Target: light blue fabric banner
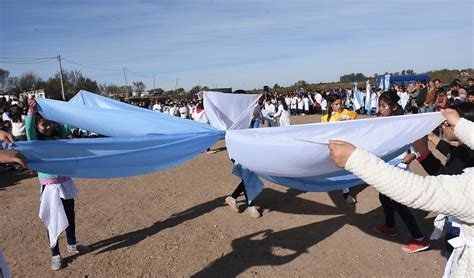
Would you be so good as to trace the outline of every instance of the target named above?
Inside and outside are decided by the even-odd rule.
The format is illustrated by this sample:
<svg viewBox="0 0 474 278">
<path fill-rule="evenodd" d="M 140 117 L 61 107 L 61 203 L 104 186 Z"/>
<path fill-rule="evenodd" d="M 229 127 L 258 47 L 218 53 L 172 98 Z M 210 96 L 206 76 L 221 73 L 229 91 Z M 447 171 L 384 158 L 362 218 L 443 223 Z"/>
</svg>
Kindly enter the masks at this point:
<svg viewBox="0 0 474 278">
<path fill-rule="evenodd" d="M 200 154 L 222 137 L 222 131 L 166 135 L 153 135 L 133 137 L 82 139 L 67 140 L 25 141 L 15 143 L 14 148 L 27 157 L 28 161 L 28 167 L 33 170 L 56 175 L 85 178 L 113 178 L 140 175 L 166 169 L 175 166 Z"/>
<path fill-rule="evenodd" d="M 84 92 L 70 102 L 66 102 L 43 99 L 37 99 L 38 110 L 44 118 L 112 137 L 110 138 L 17 142 L 14 147 L 27 158 L 29 168 L 40 172 L 65 176 L 88 178 L 111 178 L 138 175 L 162 170 L 176 165 L 197 156 L 218 141 L 225 133 L 205 124 L 136 107 L 90 93 Z"/>
<path fill-rule="evenodd" d="M 84 90 L 80 90 L 74 97 L 69 100 L 69 103 L 71 103 L 88 106 L 107 109 L 122 110 L 126 111 L 147 112 L 156 113 L 154 110 L 146 109 L 115 100 Z"/>
<path fill-rule="evenodd" d="M 182 134 L 218 131 L 214 127 L 188 119 L 184 119 L 145 109 L 140 108 L 133 110 L 106 109 L 73 103 L 46 99 L 36 99 L 39 106 L 38 111 L 44 118 L 64 124 L 94 132 L 105 136 L 118 137 L 141 136 L 153 134 Z M 118 102 L 110 99 L 109 102 Z M 132 105 L 124 104 L 128 106 Z"/>
<path fill-rule="evenodd" d="M 363 181 L 348 172 L 344 170 L 325 175 L 298 178 L 292 177 L 278 177 L 258 174 L 249 170 L 241 165 L 236 163 L 234 166 L 232 173 L 243 180 L 249 203 L 255 199 L 260 193 L 263 190 L 264 186 L 259 177 L 261 177 L 271 182 L 288 187 L 307 192 L 327 192 L 337 190 L 341 190 L 345 188 L 352 187 L 363 183 Z M 404 153 L 408 148 L 410 146 L 404 146 L 404 147 L 382 158 L 393 166 L 398 165 L 401 161 L 400 155 Z"/>
</svg>

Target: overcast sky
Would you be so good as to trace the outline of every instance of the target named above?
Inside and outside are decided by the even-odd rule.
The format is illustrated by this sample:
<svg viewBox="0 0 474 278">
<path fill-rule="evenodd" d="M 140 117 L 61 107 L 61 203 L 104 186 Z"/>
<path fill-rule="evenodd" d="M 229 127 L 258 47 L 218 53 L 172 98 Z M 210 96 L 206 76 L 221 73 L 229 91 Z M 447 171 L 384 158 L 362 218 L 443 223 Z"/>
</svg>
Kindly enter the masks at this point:
<svg viewBox="0 0 474 278">
<path fill-rule="evenodd" d="M 337 81 L 342 74 L 361 72 L 367 75 L 410 69 L 420 72 L 433 69 L 473 67 L 473 1 L 454 0 L 434 1 L 281 1 L 277 0 L 259 1 L 255 0 L 175 1 L 79 1 L 1 0 L 0 5 L 0 67 L 8 69 L 15 76 L 31 70 L 46 79 L 59 69 L 56 61 L 32 64 L 5 63 L 9 58 L 50 57 L 60 54 L 65 60 L 63 66 L 67 69 L 79 69 L 86 76 L 103 83 L 125 84 L 122 67 L 127 68 L 128 82 L 144 81 L 148 88 L 153 88 L 152 75 L 156 74 L 156 88 L 173 89 L 178 78 L 179 86 L 188 89 L 199 83 L 203 85 L 249 89 L 277 83 L 286 86 L 300 80 L 315 82 Z M 100 68 L 92 69 L 84 66 Z"/>
</svg>

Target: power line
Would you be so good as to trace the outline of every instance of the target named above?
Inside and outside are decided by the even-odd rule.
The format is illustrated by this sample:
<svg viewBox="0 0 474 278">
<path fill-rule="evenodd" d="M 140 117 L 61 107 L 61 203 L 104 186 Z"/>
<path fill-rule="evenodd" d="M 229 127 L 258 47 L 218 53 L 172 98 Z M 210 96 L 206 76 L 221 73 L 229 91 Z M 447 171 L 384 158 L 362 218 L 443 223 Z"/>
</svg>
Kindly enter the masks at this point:
<svg viewBox="0 0 474 278">
<path fill-rule="evenodd" d="M 130 70 L 127 68 L 125 68 L 125 70 L 131 73 L 141 77 L 147 78 L 151 78 L 154 76 L 149 76 L 138 73 L 135 72 Z"/>
<path fill-rule="evenodd" d="M 52 59 L 56 59 L 57 57 L 58 56 L 48 57 L 16 57 L 0 56 L 0 59 L 3 60 L 18 60 L 22 61 L 27 60 L 39 60 Z"/>
<path fill-rule="evenodd" d="M 78 65 L 83 67 L 97 70 L 106 71 L 122 71 L 122 69 L 109 69 L 93 66 L 87 65 L 72 61 L 68 59 L 62 58 L 62 60 L 72 64 Z"/>
<path fill-rule="evenodd" d="M 0 63 L 9 64 L 33 64 L 42 63 L 57 59 L 57 57 L 34 58 L 23 58 L 15 57 L 17 58 L 11 57 L 0 57 Z"/>
</svg>

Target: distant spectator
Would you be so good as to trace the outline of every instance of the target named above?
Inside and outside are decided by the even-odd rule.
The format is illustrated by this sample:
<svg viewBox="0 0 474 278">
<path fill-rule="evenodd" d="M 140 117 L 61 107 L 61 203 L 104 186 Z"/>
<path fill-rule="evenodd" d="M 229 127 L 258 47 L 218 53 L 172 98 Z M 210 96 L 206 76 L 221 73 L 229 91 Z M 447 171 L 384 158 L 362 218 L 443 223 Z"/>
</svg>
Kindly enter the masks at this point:
<svg viewBox="0 0 474 278">
<path fill-rule="evenodd" d="M 460 99 L 462 102 L 467 101 L 467 94 L 466 90 L 461 87 L 460 85 L 460 81 L 457 79 L 456 79 L 452 81 L 450 85 L 452 91 L 453 90 L 454 90 L 458 92 L 458 95 Z"/>
</svg>

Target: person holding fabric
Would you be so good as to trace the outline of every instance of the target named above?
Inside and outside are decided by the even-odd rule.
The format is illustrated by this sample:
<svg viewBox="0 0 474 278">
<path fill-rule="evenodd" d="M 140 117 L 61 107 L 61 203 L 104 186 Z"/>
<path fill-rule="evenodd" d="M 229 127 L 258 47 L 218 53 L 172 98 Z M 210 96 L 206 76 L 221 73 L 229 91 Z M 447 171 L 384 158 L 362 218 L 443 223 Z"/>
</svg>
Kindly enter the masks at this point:
<svg viewBox="0 0 474 278">
<path fill-rule="evenodd" d="M 290 114 L 288 107 L 283 97 L 279 97 L 278 100 L 278 110 L 276 114 L 273 115 L 275 116 L 273 117 L 278 118 L 279 126 L 289 126 L 291 125 Z"/>
<path fill-rule="evenodd" d="M 395 213 L 396 211 L 408 229 L 412 238 L 407 246 L 403 246 L 403 250 L 409 253 L 419 252 L 429 248 L 429 241 L 423 236 L 415 219 L 408 207 L 395 201 L 383 194 L 379 192 L 379 199 L 383 209 L 385 218 L 385 225 L 374 227 L 373 230 L 378 233 L 390 236 L 398 236 L 398 230 L 395 225 Z M 399 115 L 404 115 L 403 108 L 397 103 L 400 99 L 395 91 L 385 91 L 379 98 L 379 102 L 380 116 L 385 117 Z"/>
<path fill-rule="evenodd" d="M 3 163 L 16 163 L 24 168 L 28 167 L 26 165 L 26 158 L 15 150 L 0 150 L 0 164 Z M 4 142 L 8 145 L 12 145 L 14 141 L 14 139 L 13 135 L 7 132 L 0 130 L 0 142 Z"/>
<path fill-rule="evenodd" d="M 232 211 L 239 212 L 239 208 L 237 207 L 236 200 L 243 192 L 244 194 L 247 206 L 248 204 L 247 210 L 249 214 L 252 218 L 257 218 L 261 217 L 261 215 L 257 208 L 255 206 L 253 201 L 249 202 L 247 192 L 245 188 L 245 184 L 243 179 L 241 179 L 241 181 L 234 191 L 231 195 L 226 197 L 225 201 L 228 206 L 230 207 Z M 233 172 L 237 170 L 239 165 L 234 161 L 236 160 L 230 159 L 233 163 Z"/>
<path fill-rule="evenodd" d="M 460 175 L 420 176 L 389 165 L 366 150 L 358 148 L 347 142 L 336 140 L 331 140 L 329 146 L 330 155 L 336 166 L 344 168 L 374 187 L 380 192 L 399 202 L 411 207 L 453 216 L 461 221 L 460 236 L 449 241 L 454 250 L 447 263 L 445 270 L 444 277 L 470 277 L 474 272 L 474 168 L 467 169 Z M 455 110 L 447 109 L 442 112 L 448 124 L 453 127 L 454 135 L 468 147 L 474 150 L 474 122 L 461 118 Z"/>
<path fill-rule="evenodd" d="M 263 101 L 261 97 L 258 101 L 258 104 L 255 106 L 250 123 L 249 128 L 258 128 L 261 122 L 262 124 L 263 122 L 263 118 L 262 111 Z"/>
<path fill-rule="evenodd" d="M 342 108 L 342 98 L 337 94 L 332 94 L 327 97 L 328 107 L 328 113 L 322 116 L 321 121 L 322 123 L 339 121 L 352 120 L 357 117 L 357 112 L 347 110 Z M 349 188 L 344 188 L 342 191 L 345 202 L 349 204 L 353 204 L 357 203 L 356 198 L 350 194 Z"/>
<path fill-rule="evenodd" d="M 446 121 L 442 128 L 446 139 L 451 142 L 456 141 L 458 145 L 454 146 L 431 133 L 427 136 L 420 139 L 413 144 L 415 148 L 421 155 L 417 160 L 428 174 L 433 176 L 444 175 L 455 175 L 462 174 L 465 168 L 474 167 L 474 150 L 469 148 L 460 140 L 455 135 L 451 126 Z M 449 257 L 453 249 L 448 240 L 459 236 L 459 221 L 449 216 L 439 215 L 435 221 L 436 229 L 431 238 L 436 239 L 440 237 L 444 226 L 446 227 L 445 242 L 445 256 Z M 461 117 L 474 122 L 474 103 L 463 102 L 452 107 L 451 108 L 457 111 Z M 446 161 L 443 166 L 440 160 L 436 158 L 428 148 L 428 140 L 432 142 L 436 147 L 436 149 L 446 157 Z"/>
<path fill-rule="evenodd" d="M 77 189 L 70 177 L 59 176 L 38 172 L 38 176 L 41 187 L 41 198 L 39 215 L 43 223 L 48 228 L 48 234 L 52 256 L 51 261 L 51 270 L 58 270 L 62 268 L 62 261 L 59 249 L 58 239 L 60 234 L 66 229 L 67 245 L 67 251 L 74 254 L 87 252 L 85 247 L 77 244 L 75 233 L 75 218 L 74 199 L 77 195 Z M 35 140 L 66 139 L 69 132 L 69 127 L 56 124 L 36 115 L 36 100 L 33 98 L 28 101 L 29 109 L 26 119 L 26 134 L 28 141 Z"/>
</svg>

